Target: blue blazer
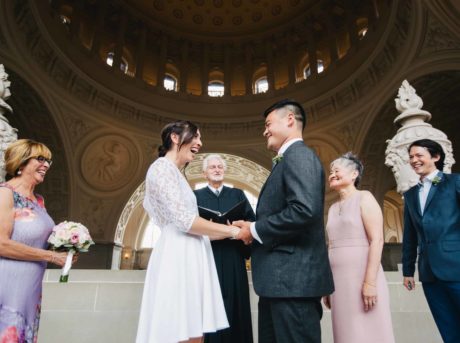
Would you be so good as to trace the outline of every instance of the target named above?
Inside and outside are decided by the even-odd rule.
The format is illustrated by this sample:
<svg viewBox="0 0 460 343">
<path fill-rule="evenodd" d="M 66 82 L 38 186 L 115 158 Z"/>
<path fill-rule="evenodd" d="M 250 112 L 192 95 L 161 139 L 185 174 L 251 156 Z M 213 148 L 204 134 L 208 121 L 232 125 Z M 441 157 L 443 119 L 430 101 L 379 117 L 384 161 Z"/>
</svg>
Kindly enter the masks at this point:
<svg viewBox="0 0 460 343">
<path fill-rule="evenodd" d="M 432 185 L 428 195 L 423 215 L 420 208 L 419 195 L 419 189 L 417 185 L 408 190 L 405 194 L 403 249 L 402 253 L 403 275 L 410 277 L 414 275 L 416 258 L 418 252 L 418 266 L 419 278 L 421 282 L 428 282 L 438 280 L 460 282 L 460 174 L 445 174 L 439 172 L 440 183 Z"/>
</svg>

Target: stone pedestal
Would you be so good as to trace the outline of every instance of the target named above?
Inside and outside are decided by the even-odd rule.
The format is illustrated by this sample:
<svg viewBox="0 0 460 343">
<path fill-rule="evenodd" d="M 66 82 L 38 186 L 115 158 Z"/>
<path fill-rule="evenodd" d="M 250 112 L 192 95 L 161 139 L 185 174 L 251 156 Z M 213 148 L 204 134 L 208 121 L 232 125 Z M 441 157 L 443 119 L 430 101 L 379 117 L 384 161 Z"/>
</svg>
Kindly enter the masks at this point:
<svg viewBox="0 0 460 343">
<path fill-rule="evenodd" d="M 385 154 L 385 165 L 391 168 L 395 177 L 397 184 L 397 191 L 402 194 L 413 186 L 419 181 L 419 177 L 412 169 L 409 163 L 408 147 L 412 142 L 422 139 L 430 139 L 439 143 L 443 148 L 446 155 L 444 167 L 444 172 L 451 173 L 451 168 L 455 161 L 453 157 L 452 144 L 445 134 L 431 125 L 427 123 L 431 118 L 431 114 L 423 109 L 423 101 L 416 93 L 415 89 L 405 79 L 398 91 L 398 97 L 395 99 L 396 107 L 401 114 L 395 118 L 394 123 L 400 126 L 396 134 L 391 140 L 387 140 L 388 145 Z"/>
</svg>

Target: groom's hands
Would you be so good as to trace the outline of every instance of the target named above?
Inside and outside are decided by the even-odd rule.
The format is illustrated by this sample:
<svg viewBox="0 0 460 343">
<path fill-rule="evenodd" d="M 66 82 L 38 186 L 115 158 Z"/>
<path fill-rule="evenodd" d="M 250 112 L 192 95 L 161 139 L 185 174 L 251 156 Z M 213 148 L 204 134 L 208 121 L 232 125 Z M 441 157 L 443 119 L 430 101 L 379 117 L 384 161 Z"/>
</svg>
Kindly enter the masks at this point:
<svg viewBox="0 0 460 343">
<path fill-rule="evenodd" d="M 238 227 L 241 229 L 236 238 L 237 239 L 241 240 L 247 245 L 251 244 L 253 240 L 253 237 L 250 230 L 250 222 L 239 220 L 241 221 L 235 221 L 231 224 Z"/>
</svg>

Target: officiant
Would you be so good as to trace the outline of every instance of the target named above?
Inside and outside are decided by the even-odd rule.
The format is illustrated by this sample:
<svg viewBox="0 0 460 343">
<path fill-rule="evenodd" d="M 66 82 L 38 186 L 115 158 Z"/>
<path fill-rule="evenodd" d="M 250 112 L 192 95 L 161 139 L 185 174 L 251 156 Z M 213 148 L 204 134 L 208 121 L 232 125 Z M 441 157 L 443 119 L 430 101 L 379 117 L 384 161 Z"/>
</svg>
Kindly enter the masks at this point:
<svg viewBox="0 0 460 343">
<path fill-rule="evenodd" d="M 241 241 L 225 239 L 211 242 L 219 280 L 221 288 L 226 312 L 230 328 L 213 333 L 205 335 L 205 343 L 253 343 L 248 281 L 245 260 L 250 258 L 250 248 Z M 210 154 L 203 161 L 203 173 L 208 182 L 207 186 L 195 191 L 198 206 L 223 213 L 227 212 L 241 202 L 244 204 L 241 219 L 250 221 L 254 221 L 255 215 L 243 191 L 239 189 L 227 187 L 223 185 L 226 168 L 226 162 L 220 155 Z"/>
</svg>

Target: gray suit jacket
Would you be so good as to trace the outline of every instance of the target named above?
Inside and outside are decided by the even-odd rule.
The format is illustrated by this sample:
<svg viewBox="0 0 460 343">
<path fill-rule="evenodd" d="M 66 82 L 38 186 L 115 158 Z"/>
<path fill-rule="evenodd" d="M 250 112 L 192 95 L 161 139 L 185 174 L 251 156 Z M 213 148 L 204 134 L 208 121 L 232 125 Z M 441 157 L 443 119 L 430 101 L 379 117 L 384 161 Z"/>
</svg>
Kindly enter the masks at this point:
<svg viewBox="0 0 460 343">
<path fill-rule="evenodd" d="M 254 288 L 257 294 L 264 297 L 316 297 L 331 294 L 334 288 L 325 239 L 324 224 L 324 195 L 325 181 L 323 168 L 316 154 L 302 142 L 295 142 L 286 150 L 281 161 L 277 163 L 262 189 L 259 197 L 256 215 L 256 230 L 264 244 L 253 241 L 251 262 Z"/>
</svg>

